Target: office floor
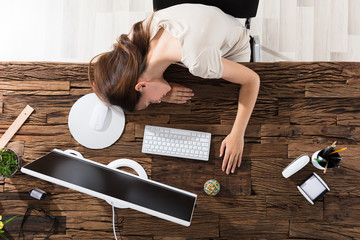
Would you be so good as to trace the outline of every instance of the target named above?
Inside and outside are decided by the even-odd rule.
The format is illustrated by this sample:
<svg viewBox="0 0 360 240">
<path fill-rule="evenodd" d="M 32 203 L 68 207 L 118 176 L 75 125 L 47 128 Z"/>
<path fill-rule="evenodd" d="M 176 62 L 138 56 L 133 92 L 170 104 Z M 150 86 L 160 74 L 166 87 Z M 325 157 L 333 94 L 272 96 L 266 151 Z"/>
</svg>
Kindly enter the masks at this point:
<svg viewBox="0 0 360 240">
<path fill-rule="evenodd" d="M 92 57 L 99 53 L 109 50 L 117 37 L 122 33 L 127 33 L 132 25 L 152 12 L 152 0 L 58 0 L 54 1 L 40 0 L 0 0 L 0 24 L 1 28 L 0 49 L 0 61 L 44 61 L 89 62 Z M 260 0 L 257 17 L 252 20 L 252 33 L 260 37 L 262 48 L 262 60 L 266 62 L 285 61 L 360 61 L 360 21 L 359 16 L 360 0 Z"/>
<path fill-rule="evenodd" d="M 134 114 L 126 114 L 126 125 L 124 133 L 116 144 L 103 150 L 89 150 L 79 145 L 71 136 L 67 126 L 67 117 L 72 104 L 81 96 L 90 92 L 87 77 L 87 64 L 47 63 L 0 63 L 1 88 L 0 97 L 0 131 L 2 135 L 27 103 L 36 110 L 8 145 L 17 151 L 23 158 L 24 165 L 56 148 L 78 150 L 87 158 L 106 164 L 118 158 L 129 158 L 138 161 L 146 170 L 151 179 L 196 193 L 198 198 L 191 226 L 187 228 L 129 209 L 117 210 L 119 217 L 123 216 L 122 231 L 125 239 L 147 240 L 154 239 L 314 239 L 338 240 L 360 239 L 360 191 L 359 187 L 360 173 L 358 153 L 360 149 L 360 86 L 360 63 L 333 63 L 329 62 L 305 63 L 272 63 L 246 64 L 260 75 L 262 83 L 258 99 L 246 133 L 242 166 L 235 174 L 227 176 L 220 170 L 221 160 L 218 156 L 221 142 L 231 129 L 237 108 L 238 86 L 221 80 L 204 80 L 191 76 L 186 69 L 173 65 L 164 77 L 194 89 L 195 96 L 191 103 L 183 105 L 162 104 Z M 111 207 L 102 200 L 19 173 L 11 179 L 0 179 L 0 214 L 6 219 L 16 214 L 23 214 L 28 205 L 39 206 L 59 218 L 55 233 L 51 239 L 113 239 Z M 204 162 L 141 154 L 142 135 L 145 124 L 150 124 L 206 131 L 213 133 L 209 162 Z M 339 147 L 349 147 L 341 154 L 344 158 L 339 169 L 329 169 L 326 174 L 309 164 L 301 171 L 288 179 L 282 177 L 281 172 L 293 159 L 304 153 L 309 155 L 337 140 Z M 295 187 L 305 180 L 313 172 L 317 172 L 332 189 L 315 204 L 311 206 Z M 49 226 L 40 216 L 31 216 L 25 227 L 26 236 L 30 239 L 35 229 L 43 236 Z M 217 197 L 207 196 L 203 191 L 203 183 L 209 179 L 217 179 L 221 185 L 221 191 Z M 16 238 L 22 217 L 19 217 L 5 226 L 7 235 Z M 30 197 L 27 192 L 34 188 L 41 188 L 51 195 L 40 201 Z"/>
</svg>

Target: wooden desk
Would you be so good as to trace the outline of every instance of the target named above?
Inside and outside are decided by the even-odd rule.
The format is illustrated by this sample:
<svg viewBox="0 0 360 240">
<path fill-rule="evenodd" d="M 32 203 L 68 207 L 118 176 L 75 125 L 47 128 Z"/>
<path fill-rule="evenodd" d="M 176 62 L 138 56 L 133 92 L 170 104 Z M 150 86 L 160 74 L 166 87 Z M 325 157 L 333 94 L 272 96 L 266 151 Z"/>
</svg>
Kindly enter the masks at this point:
<svg viewBox="0 0 360 240">
<path fill-rule="evenodd" d="M 87 158 L 106 164 L 118 158 L 131 158 L 142 164 L 151 179 L 196 193 L 198 200 L 191 226 L 187 228 L 130 209 L 116 210 L 120 216 L 124 216 L 123 235 L 128 239 L 184 239 L 188 238 L 207 239 L 315 239 L 360 239 L 360 164 L 358 155 L 360 148 L 360 63 L 338 63 L 318 62 L 314 63 L 266 63 L 246 64 L 261 76 L 260 94 L 246 133 L 242 166 L 233 175 L 227 176 L 221 170 L 221 160 L 218 156 L 221 141 L 230 131 L 236 112 L 239 86 L 220 80 L 204 80 L 191 76 L 186 69 L 173 65 L 165 74 L 166 79 L 180 83 L 194 90 L 195 96 L 191 103 L 183 105 L 159 104 L 141 112 L 126 115 L 125 132 L 116 144 L 103 150 L 89 150 L 79 145 L 71 136 L 67 126 L 68 112 L 75 101 L 83 95 L 91 92 L 87 79 L 87 64 L 41 63 L 0 63 L 0 133 L 4 132 L 24 107 L 29 104 L 36 110 L 13 139 L 11 145 L 22 156 L 24 165 L 56 148 L 78 150 Z M 6 218 L 16 214 L 23 214 L 28 205 L 35 205 L 47 210 L 61 219 L 53 239 L 113 239 L 111 208 L 105 201 L 19 173 L 10 179 L 0 180 L 0 214 Z M 144 124 L 149 124 L 205 131 L 213 133 L 210 161 L 206 162 L 148 155 L 141 153 Z M 288 179 L 282 177 L 281 172 L 293 159 L 304 153 L 309 155 L 337 140 L 339 147 L 345 146 L 349 149 L 341 154 L 344 158 L 339 169 L 330 169 L 324 174 L 309 164 L 300 172 Z M 320 201 L 311 206 L 295 187 L 315 171 L 322 177 L 331 189 Z M 203 191 L 203 183 L 209 179 L 217 179 L 221 185 L 221 193 L 215 197 L 207 196 Z M 52 195 L 41 201 L 28 197 L 28 191 L 34 188 L 40 188 Z M 21 217 L 6 225 L 9 236 L 17 236 Z M 33 222 L 35 229 L 39 227 L 35 218 Z"/>
</svg>

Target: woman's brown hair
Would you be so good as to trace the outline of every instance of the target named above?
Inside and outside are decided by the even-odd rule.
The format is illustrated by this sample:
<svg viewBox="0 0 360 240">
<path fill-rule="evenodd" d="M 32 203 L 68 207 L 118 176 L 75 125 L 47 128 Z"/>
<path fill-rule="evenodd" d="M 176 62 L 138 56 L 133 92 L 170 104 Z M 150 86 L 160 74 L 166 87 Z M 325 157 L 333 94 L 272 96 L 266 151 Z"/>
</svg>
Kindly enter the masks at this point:
<svg viewBox="0 0 360 240">
<path fill-rule="evenodd" d="M 131 112 L 135 110 L 135 107 L 141 96 L 140 92 L 135 90 L 136 85 L 140 76 L 145 70 L 147 66 L 147 56 L 150 40 L 150 26 L 154 13 L 149 20 L 144 30 L 143 21 L 141 21 L 133 25 L 132 32 L 132 40 L 129 39 L 128 35 L 124 34 L 121 35 L 113 46 L 113 50 L 96 56 L 90 61 L 89 65 L 88 74 L 89 80 L 93 90 L 100 99 L 108 104 L 120 106 L 125 110 Z M 98 57 L 98 60 L 94 63 L 93 78 L 91 77 L 92 68 L 91 70 L 93 60 Z"/>
</svg>

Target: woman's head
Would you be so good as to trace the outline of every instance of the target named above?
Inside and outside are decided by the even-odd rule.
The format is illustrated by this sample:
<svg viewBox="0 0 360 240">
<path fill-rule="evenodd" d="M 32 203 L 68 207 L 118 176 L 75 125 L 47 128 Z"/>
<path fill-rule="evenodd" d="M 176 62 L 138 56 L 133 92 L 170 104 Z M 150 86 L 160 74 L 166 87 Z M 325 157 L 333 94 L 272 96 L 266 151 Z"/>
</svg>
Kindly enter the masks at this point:
<svg viewBox="0 0 360 240">
<path fill-rule="evenodd" d="M 137 104 L 141 96 L 141 92 L 135 90 L 135 86 L 137 85 L 139 78 L 146 68 L 147 52 L 148 52 L 150 37 L 149 30 L 151 19 L 144 30 L 142 22 L 139 22 L 134 25 L 132 31 L 132 40 L 125 34 L 121 35 L 118 40 L 114 45 L 112 51 L 99 55 L 98 59 L 94 64 L 93 79 L 91 76 L 91 68 L 92 62 L 97 56 L 90 61 L 89 68 L 89 77 L 90 83 L 94 91 L 100 99 L 106 103 L 113 105 L 117 105 L 128 111 L 134 111 Z"/>
</svg>

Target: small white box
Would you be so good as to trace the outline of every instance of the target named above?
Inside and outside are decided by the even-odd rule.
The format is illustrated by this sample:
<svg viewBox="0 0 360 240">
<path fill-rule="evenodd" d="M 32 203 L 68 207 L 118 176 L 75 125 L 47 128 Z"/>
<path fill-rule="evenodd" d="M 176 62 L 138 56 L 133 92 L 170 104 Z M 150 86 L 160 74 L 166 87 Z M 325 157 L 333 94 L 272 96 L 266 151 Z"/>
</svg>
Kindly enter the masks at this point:
<svg viewBox="0 0 360 240">
<path fill-rule="evenodd" d="M 313 204 L 322 196 L 327 192 L 330 191 L 330 190 L 326 183 L 315 173 L 312 174 L 314 175 L 312 175 L 299 186 L 297 186 L 297 187 L 304 197 L 312 204 Z"/>
</svg>

